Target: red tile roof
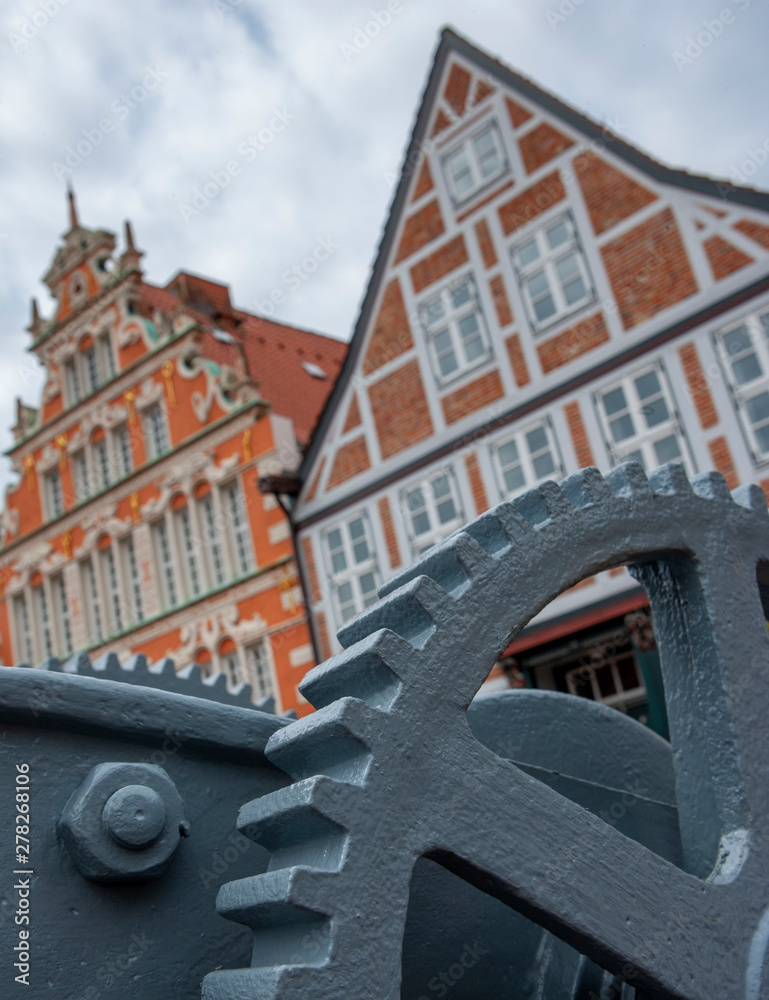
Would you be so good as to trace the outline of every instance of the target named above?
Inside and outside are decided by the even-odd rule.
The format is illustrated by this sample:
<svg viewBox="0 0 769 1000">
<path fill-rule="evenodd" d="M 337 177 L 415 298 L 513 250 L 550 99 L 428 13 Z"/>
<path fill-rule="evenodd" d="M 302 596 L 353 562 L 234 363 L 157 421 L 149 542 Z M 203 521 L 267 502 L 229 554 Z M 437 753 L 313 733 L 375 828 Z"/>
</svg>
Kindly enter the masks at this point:
<svg viewBox="0 0 769 1000">
<path fill-rule="evenodd" d="M 258 382 L 260 394 L 270 405 L 274 414 L 291 418 L 297 439 L 302 446 L 307 444 L 322 409 L 338 375 L 349 345 L 330 337 L 272 321 L 231 307 L 227 286 L 182 272 L 164 288 L 142 282 L 142 298 L 148 306 L 170 312 L 182 302 L 179 292 L 188 294 L 183 306 L 208 330 L 201 345 L 204 355 L 217 363 L 233 365 L 237 362 L 237 346 L 217 340 L 211 331 L 218 327 L 234 338 L 242 346 L 249 374 Z M 327 377 L 320 378 L 306 370 L 303 364 L 321 369 Z"/>
</svg>

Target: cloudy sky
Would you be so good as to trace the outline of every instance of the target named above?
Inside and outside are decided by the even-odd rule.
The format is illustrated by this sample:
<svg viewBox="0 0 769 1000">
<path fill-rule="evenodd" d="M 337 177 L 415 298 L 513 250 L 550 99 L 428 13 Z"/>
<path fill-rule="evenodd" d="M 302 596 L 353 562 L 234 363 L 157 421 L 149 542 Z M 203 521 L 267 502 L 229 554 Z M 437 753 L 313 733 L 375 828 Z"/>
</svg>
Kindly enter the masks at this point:
<svg viewBox="0 0 769 1000">
<path fill-rule="evenodd" d="M 0 27 L 0 447 L 10 445 L 15 396 L 36 404 L 43 381 L 26 351 L 30 296 L 38 295 L 45 316 L 52 306 L 41 280 L 67 222 L 64 193 L 68 177 L 75 186 L 83 225 L 121 232 L 124 218 L 132 219 L 149 281 L 164 283 L 183 268 L 227 282 L 238 306 L 257 312 L 275 288 L 287 291 L 281 275 L 324 240 L 334 249 L 327 261 L 274 311 L 274 318 L 349 339 L 440 31 L 447 24 L 519 71 L 670 165 L 731 179 L 747 160 L 751 185 L 769 190 L 769 113 L 765 45 L 769 27 L 767 0 L 486 0 L 400 0 L 388 24 L 364 47 L 362 30 L 386 2 L 318 0 L 2 0 Z M 208 204 L 192 195 L 234 162 L 239 170 Z M 242 152 L 249 136 L 261 137 L 260 148 L 248 157 Z M 7 460 L 0 458 L 0 487 L 11 475 Z"/>
</svg>

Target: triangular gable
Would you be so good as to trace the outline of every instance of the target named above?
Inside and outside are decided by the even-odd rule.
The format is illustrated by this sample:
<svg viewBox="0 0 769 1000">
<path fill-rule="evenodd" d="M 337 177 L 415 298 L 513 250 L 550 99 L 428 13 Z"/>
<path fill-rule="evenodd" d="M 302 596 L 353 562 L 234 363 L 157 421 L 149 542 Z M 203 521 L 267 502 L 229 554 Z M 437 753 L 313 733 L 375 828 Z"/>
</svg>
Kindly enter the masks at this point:
<svg viewBox="0 0 769 1000">
<path fill-rule="evenodd" d="M 574 180 L 579 185 L 595 237 L 604 236 L 601 251 L 626 331 L 651 318 L 660 307 L 622 277 L 633 267 L 661 281 L 665 308 L 695 293 L 706 282 L 726 281 L 769 251 L 769 227 L 750 216 L 769 210 L 769 195 L 664 166 L 446 29 L 443 33 L 428 80 L 347 358 L 306 454 L 301 471 L 318 489 L 318 475 L 311 475 L 328 435 L 342 436 L 338 449 L 360 457 L 341 427 L 351 399 L 349 389 L 354 377 L 364 380 L 413 347 L 417 318 L 408 316 L 398 279 L 387 272 L 392 264 L 418 256 L 409 273 L 415 291 L 429 287 L 467 258 L 466 240 L 447 231 L 430 166 L 422 153 L 433 143 L 444 149 L 500 89 L 517 145 L 518 177 L 508 181 L 510 196 L 499 210 L 500 227 L 506 235 L 566 195 L 559 171 L 545 172 L 572 148 L 581 150 Z M 577 352 L 605 343 L 608 337 L 599 312 L 569 330 L 559 342 L 540 343 L 537 348 L 543 372 Z M 384 378 L 369 402 L 369 416 L 379 394 L 402 395 L 401 424 L 391 434 L 402 433 L 410 427 L 406 414 L 411 407 L 422 419 L 422 439 L 432 433 L 431 410 L 415 385 L 410 361 L 401 366 L 401 381 Z M 516 329 L 503 330 L 515 322 L 503 281 L 495 274 L 488 285 L 518 387 L 530 384 Z M 495 264 L 495 251 L 482 218 L 474 228 L 485 267 Z M 499 398 L 500 386 L 478 382 L 462 391 L 480 401 Z M 700 238 L 695 262 L 682 249 L 680 225 Z M 675 212 L 659 198 L 660 184 L 680 189 Z M 380 441 L 380 454 L 369 453 L 367 459 L 371 468 L 394 453 Z M 451 424 L 457 400 L 442 400 L 445 421 Z M 656 257 L 648 252 L 649 241 L 663 250 Z M 624 231 L 614 240 L 610 232 L 615 226 Z M 584 151 L 585 139 L 594 147 Z"/>
</svg>

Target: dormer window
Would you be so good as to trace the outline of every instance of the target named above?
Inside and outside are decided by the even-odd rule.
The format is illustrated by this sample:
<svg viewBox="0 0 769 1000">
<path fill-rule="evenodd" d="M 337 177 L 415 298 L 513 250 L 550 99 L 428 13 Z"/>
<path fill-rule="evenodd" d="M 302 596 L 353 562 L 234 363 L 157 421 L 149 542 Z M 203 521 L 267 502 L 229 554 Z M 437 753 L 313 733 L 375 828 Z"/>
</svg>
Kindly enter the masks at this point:
<svg viewBox="0 0 769 1000">
<path fill-rule="evenodd" d="M 444 172 L 449 189 L 455 204 L 464 202 L 507 171 L 508 164 L 498 126 L 493 121 L 485 124 L 482 128 L 463 140 L 459 146 L 453 148 L 443 159 Z"/>
</svg>

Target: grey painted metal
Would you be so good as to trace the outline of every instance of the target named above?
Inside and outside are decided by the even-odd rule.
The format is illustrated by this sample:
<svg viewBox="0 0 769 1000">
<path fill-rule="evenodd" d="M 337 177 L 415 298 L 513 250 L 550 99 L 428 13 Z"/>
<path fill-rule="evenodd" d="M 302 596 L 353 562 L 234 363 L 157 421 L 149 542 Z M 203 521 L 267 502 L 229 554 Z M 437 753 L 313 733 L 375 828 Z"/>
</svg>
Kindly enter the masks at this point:
<svg viewBox="0 0 769 1000">
<path fill-rule="evenodd" d="M 268 738 L 289 721 L 248 707 L 93 676 L 27 668 L 0 668 L 0 831 L 6 864 L 0 867 L 0 953 L 9 957 L 19 934 L 13 917 L 17 906 L 10 861 L 16 815 L 8 809 L 19 763 L 30 764 L 32 988 L 18 986 L 19 995 L 65 1000 L 190 1000 L 199 995 L 202 977 L 217 966 L 238 967 L 251 961 L 251 933 L 221 919 L 214 908 L 217 889 L 226 880 L 266 869 L 268 852 L 235 830 L 236 804 L 288 784 L 289 778 L 267 760 L 264 750 Z M 142 801 L 156 811 L 156 801 L 143 789 L 152 789 L 162 801 L 171 845 L 177 847 L 157 878 L 122 884 L 128 862 L 142 867 L 163 843 L 163 832 L 148 847 L 120 845 L 120 840 L 142 840 L 135 830 L 136 806 Z M 83 844 L 97 857 L 83 877 Z M 7 979 L 0 988 L 0 996 L 10 996 L 16 985 Z M 189 691 L 205 695 L 205 687 L 192 681 Z M 187 820 L 189 836 L 179 840 L 179 827 Z M 106 875 L 111 884 L 91 881 Z"/>
<path fill-rule="evenodd" d="M 165 871 L 182 838 L 190 835 L 190 825 L 184 814 L 184 805 L 176 787 L 164 769 L 155 765 L 108 762 L 95 766 L 66 804 L 59 821 L 59 832 L 77 868 L 87 879 L 106 884 L 123 884 L 157 878 Z"/>
<path fill-rule="evenodd" d="M 216 903 L 221 913 L 254 929 L 252 968 L 215 972 L 204 980 L 206 1000 L 316 998 L 391 1000 L 400 996 L 402 951 L 412 877 L 420 859 L 428 858 L 547 929 L 613 975 L 625 977 L 650 1000 L 710 1000 L 714 997 L 769 1000 L 764 964 L 769 931 L 769 785 L 763 765 L 769 733 L 766 678 L 769 643 L 756 577 L 758 561 L 769 561 L 769 520 L 762 490 L 748 486 L 730 495 L 723 478 L 710 472 L 689 483 L 679 466 L 664 467 L 648 477 L 632 462 L 606 476 L 587 469 L 559 484 L 548 483 L 481 516 L 383 589 L 381 601 L 345 626 L 339 636 L 346 650 L 311 672 L 301 690 L 320 711 L 272 735 L 266 749 L 270 759 L 294 778 L 296 784 L 250 801 L 241 812 L 240 826 L 252 837 L 268 838 L 272 854 L 268 871 L 223 885 Z M 518 631 L 556 596 L 586 576 L 627 562 L 650 593 L 667 697 L 681 841 L 680 866 L 661 856 L 478 742 L 465 712 L 494 661 Z M 585 965 L 585 986 L 595 973 Z"/>
</svg>

